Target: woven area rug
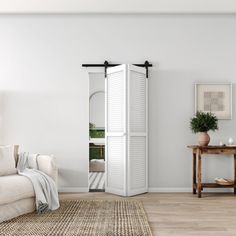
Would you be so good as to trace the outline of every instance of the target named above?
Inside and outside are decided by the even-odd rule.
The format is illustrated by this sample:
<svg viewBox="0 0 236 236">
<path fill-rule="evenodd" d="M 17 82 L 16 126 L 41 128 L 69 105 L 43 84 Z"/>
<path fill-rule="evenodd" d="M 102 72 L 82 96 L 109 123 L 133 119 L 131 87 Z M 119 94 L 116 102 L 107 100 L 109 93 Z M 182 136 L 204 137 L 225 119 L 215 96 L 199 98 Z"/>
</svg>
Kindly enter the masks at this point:
<svg viewBox="0 0 236 236">
<path fill-rule="evenodd" d="M 142 203 L 138 201 L 127 200 L 97 201 L 78 200 L 76 201 L 72 200 L 70 201 L 61 201 L 61 206 L 58 210 L 44 214 L 39 215 L 36 213 L 30 213 L 2 223 L 0 225 L 0 235 L 9 236 L 17 235 L 24 236 L 78 236 L 76 235 L 83 236 L 150 236 L 152 235 Z"/>
</svg>

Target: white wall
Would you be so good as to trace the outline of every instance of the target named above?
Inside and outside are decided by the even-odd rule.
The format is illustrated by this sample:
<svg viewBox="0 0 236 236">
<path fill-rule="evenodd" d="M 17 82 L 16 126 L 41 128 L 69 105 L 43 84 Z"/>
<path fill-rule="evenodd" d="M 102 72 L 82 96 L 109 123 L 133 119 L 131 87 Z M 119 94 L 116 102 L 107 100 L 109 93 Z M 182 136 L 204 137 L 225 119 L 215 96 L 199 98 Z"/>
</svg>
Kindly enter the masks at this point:
<svg viewBox="0 0 236 236">
<path fill-rule="evenodd" d="M 85 0 L 0 0 L 0 13 L 214 13 L 236 13 L 236 5 L 235 0 L 128 0 L 98 0 L 100 1 L 89 0 L 83 1 Z"/>
<path fill-rule="evenodd" d="M 149 161 L 149 186 L 153 188 L 174 188 L 185 189 L 191 187 L 191 153 L 185 146 L 195 143 L 195 136 L 189 131 L 189 119 L 194 113 L 194 83 L 201 81 L 223 82 L 227 81 L 236 82 L 236 42 L 236 16 L 177 15 L 139 16 L 118 15 L 114 16 L 90 15 L 68 15 L 8 16 L 0 16 L 0 119 L 0 143 L 17 143 L 21 145 L 21 150 L 44 153 L 53 153 L 57 158 L 60 171 L 60 187 L 87 187 L 88 154 L 89 92 L 88 77 L 85 69 L 81 68 L 81 63 L 101 63 L 106 59 L 116 63 L 141 63 L 146 59 L 152 62 L 155 66 L 150 72 L 150 89 L 149 100 L 150 108 L 149 121 L 150 126 Z M 217 176 L 228 177 L 232 174 L 231 160 L 223 157 L 216 160 L 209 160 L 203 165 L 206 173 L 204 177 L 211 179 Z M 236 120 L 235 116 L 236 102 L 233 103 L 234 119 L 230 121 L 220 121 L 220 131 L 212 135 L 212 142 L 218 142 L 220 138 L 226 141 L 230 135 L 236 140 Z"/>
</svg>

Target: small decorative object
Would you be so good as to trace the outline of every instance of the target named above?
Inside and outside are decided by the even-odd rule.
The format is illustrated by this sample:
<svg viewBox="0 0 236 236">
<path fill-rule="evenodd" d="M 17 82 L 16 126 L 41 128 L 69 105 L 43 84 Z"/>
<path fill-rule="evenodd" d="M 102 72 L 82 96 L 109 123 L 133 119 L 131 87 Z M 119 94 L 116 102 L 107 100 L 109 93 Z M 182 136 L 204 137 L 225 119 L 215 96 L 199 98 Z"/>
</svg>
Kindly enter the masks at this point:
<svg viewBox="0 0 236 236">
<path fill-rule="evenodd" d="M 210 142 L 210 138 L 207 132 L 210 130 L 214 131 L 217 130 L 218 130 L 218 121 L 217 117 L 213 114 L 209 112 L 206 113 L 198 111 L 195 116 L 196 117 L 191 118 L 190 125 L 191 129 L 193 132 L 194 133 L 198 133 L 198 142 L 200 146 L 208 146 L 209 142 Z"/>
<path fill-rule="evenodd" d="M 230 83 L 197 83 L 199 84 L 195 84 L 195 112 L 199 111 L 208 112 L 215 114 L 218 119 L 232 119 L 232 84 Z"/>
<path fill-rule="evenodd" d="M 230 137 L 228 141 L 228 145 L 233 145 L 234 143 L 234 142 L 233 138 Z"/>
<path fill-rule="evenodd" d="M 219 146 L 224 146 L 224 144 L 221 140 L 219 143 Z"/>
<path fill-rule="evenodd" d="M 234 181 L 230 179 L 220 178 L 215 178 L 215 182 L 220 185 L 228 185 L 226 186 L 230 185 L 233 185 L 234 183 Z"/>
</svg>

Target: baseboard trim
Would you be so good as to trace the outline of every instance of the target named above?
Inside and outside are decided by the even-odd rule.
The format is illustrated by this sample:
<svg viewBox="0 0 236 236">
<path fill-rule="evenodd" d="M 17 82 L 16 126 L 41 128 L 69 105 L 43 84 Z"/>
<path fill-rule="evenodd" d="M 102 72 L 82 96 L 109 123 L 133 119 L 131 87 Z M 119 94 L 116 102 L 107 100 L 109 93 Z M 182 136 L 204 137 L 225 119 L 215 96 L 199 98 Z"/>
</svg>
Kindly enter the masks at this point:
<svg viewBox="0 0 236 236">
<path fill-rule="evenodd" d="M 149 189 L 148 187 L 148 192 L 153 193 L 188 193 L 192 192 L 192 188 L 162 188 L 150 187 Z M 85 193 L 89 192 L 89 189 L 86 187 L 61 187 L 60 189 L 59 187 L 59 192 L 62 193 Z M 204 189 L 203 193 L 206 192 L 216 192 L 214 193 L 219 192 L 233 192 L 233 189 L 231 188 L 226 188 L 222 189 Z"/>
<path fill-rule="evenodd" d="M 89 192 L 89 191 L 88 187 L 60 187 L 59 189 L 59 193 L 67 193 L 69 192 L 74 193 L 78 193 Z"/>
<path fill-rule="evenodd" d="M 177 192 L 181 193 L 185 193 L 184 192 L 188 193 L 192 192 L 192 188 L 160 188 L 150 187 L 152 188 L 148 188 L 148 192 L 153 193 L 179 193 Z M 233 192 L 233 189 L 231 188 L 224 188 L 219 189 L 219 188 L 212 189 L 208 188 L 210 189 L 204 189 L 203 192 L 207 193 L 208 191 L 208 193 L 212 192 L 213 193 L 218 193 L 216 192 L 220 193 Z"/>
<path fill-rule="evenodd" d="M 192 192 L 192 189 L 190 188 L 162 188 L 150 187 L 149 189 L 148 187 L 148 192 L 151 192 L 156 193 L 154 192 L 161 193 L 167 193 L 174 192 L 172 193 L 177 192 Z"/>
</svg>

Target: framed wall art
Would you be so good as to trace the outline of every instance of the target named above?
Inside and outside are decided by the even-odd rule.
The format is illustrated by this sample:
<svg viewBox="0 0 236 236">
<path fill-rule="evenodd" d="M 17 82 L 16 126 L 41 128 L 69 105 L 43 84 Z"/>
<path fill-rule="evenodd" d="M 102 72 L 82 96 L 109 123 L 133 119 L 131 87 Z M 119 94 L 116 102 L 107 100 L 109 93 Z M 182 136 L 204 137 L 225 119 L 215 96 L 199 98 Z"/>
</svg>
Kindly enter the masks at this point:
<svg viewBox="0 0 236 236">
<path fill-rule="evenodd" d="M 232 119 L 232 83 L 196 83 L 195 86 L 195 112 L 200 111 L 206 112 L 210 112 L 216 115 L 218 119 Z"/>
</svg>

